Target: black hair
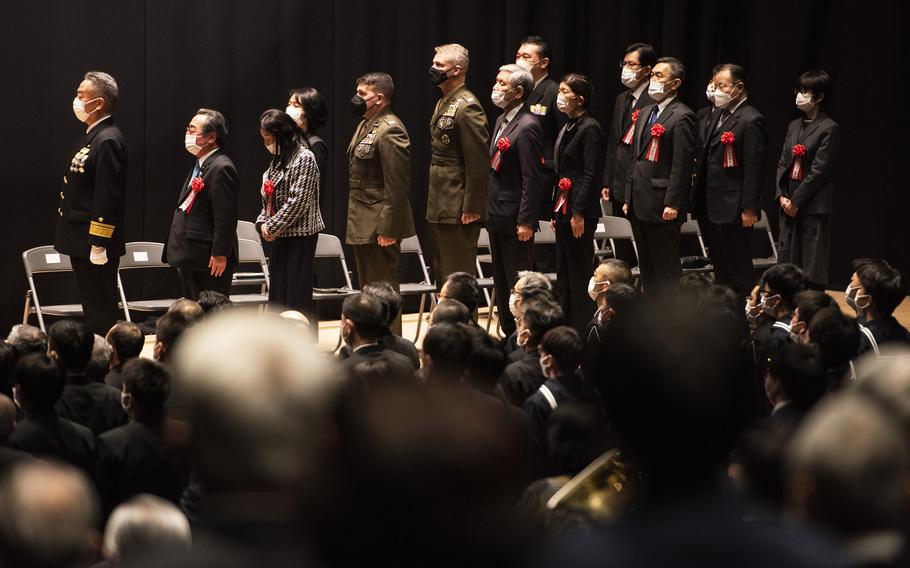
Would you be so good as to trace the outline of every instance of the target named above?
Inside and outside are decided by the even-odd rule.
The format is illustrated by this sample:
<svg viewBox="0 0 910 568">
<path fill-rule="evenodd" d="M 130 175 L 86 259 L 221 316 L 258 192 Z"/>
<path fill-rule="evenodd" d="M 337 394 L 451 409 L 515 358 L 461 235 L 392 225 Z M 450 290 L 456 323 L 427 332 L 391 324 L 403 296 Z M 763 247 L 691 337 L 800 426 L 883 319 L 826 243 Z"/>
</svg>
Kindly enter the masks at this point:
<svg viewBox="0 0 910 568">
<path fill-rule="evenodd" d="M 381 72 L 371 72 L 357 78 L 355 82 L 355 88 L 360 85 L 366 85 L 372 87 L 373 91 L 378 94 L 382 94 L 385 98 L 387 102 L 391 102 L 395 92 L 393 79 L 389 74 Z"/>
<path fill-rule="evenodd" d="M 539 300 L 556 301 L 557 299 L 553 290 L 545 288 L 542 286 L 526 286 L 521 289 L 520 295 L 522 299 L 522 303 L 529 301 Z"/>
<path fill-rule="evenodd" d="M 529 300 L 522 303 L 522 325 L 530 332 L 531 336 L 527 343 L 532 347 L 538 345 L 546 332 L 564 323 L 564 313 L 560 305 L 554 301 L 542 300 Z"/>
<path fill-rule="evenodd" d="M 881 313 L 885 315 L 891 315 L 907 294 L 906 285 L 901 273 L 884 260 L 864 258 L 853 260 L 853 268 L 866 293 L 870 295 Z"/>
<path fill-rule="evenodd" d="M 281 168 L 286 168 L 298 152 L 301 147 L 308 147 L 304 133 L 293 119 L 282 110 L 270 109 L 262 113 L 260 117 L 260 128 L 273 135 L 278 149 L 278 154 L 272 158 L 273 162 L 277 161 Z"/>
<path fill-rule="evenodd" d="M 388 281 L 378 281 L 372 283 L 366 284 L 361 287 L 361 292 L 374 297 L 378 299 L 384 303 L 386 308 L 386 326 L 390 325 L 392 320 L 399 314 L 401 298 L 399 293 Z"/>
<path fill-rule="evenodd" d="M 12 395 L 11 387 L 12 385 L 11 380 L 12 372 L 19 358 L 18 351 L 13 345 L 5 341 L 0 341 L 0 393 L 10 396 Z"/>
<path fill-rule="evenodd" d="M 827 293 L 815 290 L 806 290 L 796 294 L 794 308 L 798 309 L 799 313 L 799 320 L 808 325 L 814 315 L 820 310 L 835 304 L 834 299 Z"/>
<path fill-rule="evenodd" d="M 478 326 L 465 326 L 472 338 L 472 351 L 466 374 L 468 381 L 473 387 L 484 390 L 491 390 L 495 388 L 507 365 L 506 355 L 494 339 Z"/>
<path fill-rule="evenodd" d="M 823 70 L 817 69 L 803 73 L 798 79 L 796 85 L 796 92 L 801 93 L 811 92 L 813 95 L 813 101 L 825 103 L 830 98 L 831 84 L 831 78 L 828 73 Z"/>
<path fill-rule="evenodd" d="M 197 302 L 206 315 L 223 309 L 232 306 L 233 304 L 229 297 L 222 293 L 211 290 L 203 290 L 198 295 Z"/>
<path fill-rule="evenodd" d="M 185 315 L 180 310 L 166 313 L 159 318 L 156 323 L 156 342 L 161 344 L 164 350 L 164 359 L 167 360 L 172 356 L 177 343 L 190 324 Z"/>
<path fill-rule="evenodd" d="M 106 339 L 111 345 L 119 360 L 120 364 L 124 363 L 128 360 L 139 356 L 144 346 L 145 337 L 141 329 L 137 324 L 130 322 L 118 322 L 109 331 Z"/>
<path fill-rule="evenodd" d="M 858 356 L 860 345 L 860 332 L 856 320 L 845 315 L 836 304 L 817 311 L 809 322 L 809 335 L 812 342 L 818 346 L 823 364 L 827 370 L 845 365 Z"/>
<path fill-rule="evenodd" d="M 18 386 L 20 394 L 31 410 L 39 412 L 47 412 L 52 411 L 64 388 L 65 382 L 65 375 L 62 368 L 46 354 L 28 354 L 20 359 L 13 370 L 12 381 Z"/>
<path fill-rule="evenodd" d="M 610 286 L 604 293 L 604 300 L 617 314 L 622 313 L 637 305 L 641 297 L 640 292 L 629 284 L 617 283 Z"/>
<path fill-rule="evenodd" d="M 549 45 L 540 36 L 534 35 L 529 35 L 521 41 L 521 45 L 532 45 L 536 48 L 538 57 L 541 59 L 551 57 L 551 51 Z"/>
<path fill-rule="evenodd" d="M 464 375 L 470 361 L 472 349 L 472 339 L 464 324 L 441 323 L 433 325 L 428 331 L 423 343 L 424 353 L 431 358 L 435 378 L 443 378 L 450 382 L 457 382 Z"/>
<path fill-rule="evenodd" d="M 581 105 L 585 109 L 589 108 L 594 95 L 594 88 L 592 83 L 588 77 L 579 73 L 568 73 L 562 77 L 561 81 L 567 85 L 575 95 L 583 98 Z"/>
<path fill-rule="evenodd" d="M 541 353 L 546 353 L 552 356 L 556 368 L 560 374 L 572 374 L 581 364 L 583 359 L 584 345 L 579 334 L 574 328 L 563 325 L 549 330 L 543 336 L 538 346 Z"/>
<path fill-rule="evenodd" d="M 170 373 L 166 367 L 160 363 L 149 359 L 137 358 L 126 363 L 123 368 L 122 375 L 124 391 L 130 395 L 138 408 L 140 409 L 144 420 L 157 420 L 163 415 L 165 404 L 171 392 L 172 382 Z"/>
<path fill-rule="evenodd" d="M 665 63 L 670 67 L 670 71 L 674 79 L 679 79 L 681 82 L 685 82 L 686 72 L 685 66 L 679 59 L 672 57 L 662 57 L 657 60 L 657 63 Z"/>
<path fill-rule="evenodd" d="M 342 317 L 354 323 L 358 337 L 367 340 L 375 340 L 380 336 L 386 327 L 384 318 L 385 314 L 384 304 L 378 298 L 358 292 L 345 298 L 342 309 Z"/>
<path fill-rule="evenodd" d="M 50 349 L 56 352 L 61 365 L 65 370 L 73 372 L 84 372 L 90 360 L 94 343 L 94 336 L 85 323 L 79 320 L 66 319 L 55 322 L 48 331 Z"/>
<path fill-rule="evenodd" d="M 630 45 L 624 50 L 623 54 L 624 56 L 632 52 L 637 52 L 639 57 L 639 62 L 641 67 L 652 67 L 657 63 L 658 59 L 656 51 L 652 45 L 638 42 Z"/>
<path fill-rule="evenodd" d="M 432 313 L 432 321 L 433 325 L 445 323 L 461 323 L 468 324 L 472 319 L 472 315 L 470 311 L 464 304 L 457 300 L 447 298 L 439 301 Z"/>
<path fill-rule="evenodd" d="M 559 405 L 547 419 L 546 434 L 549 461 L 554 474 L 574 476 L 579 473 L 607 449 L 607 440 L 605 434 L 607 427 L 606 422 L 600 412 L 593 405 L 569 403 Z"/>
<path fill-rule="evenodd" d="M 215 133 L 215 143 L 220 147 L 226 145 L 228 138 L 228 129 L 225 117 L 219 111 L 203 108 L 199 108 L 195 114 L 205 116 L 206 121 L 202 128 L 202 134 Z"/>
<path fill-rule="evenodd" d="M 802 269 L 792 264 L 783 263 L 775 265 L 769 268 L 763 273 L 762 280 L 762 286 L 766 284 L 773 294 L 777 294 L 781 296 L 781 301 L 792 310 L 795 306 L 795 300 L 796 294 L 806 289 L 808 282 L 806 274 Z"/>
<path fill-rule="evenodd" d="M 475 277 L 467 272 L 456 272 L 449 275 L 446 279 L 446 298 L 458 300 L 468 308 L 473 318 L 473 315 L 477 309 L 481 292 L 480 288 Z"/>
<path fill-rule="evenodd" d="M 748 82 L 748 77 L 746 69 L 741 65 L 733 63 L 726 63 L 716 66 L 712 77 L 719 72 L 726 70 L 730 73 L 732 82 L 735 84 L 740 82 L 747 86 Z"/>
<path fill-rule="evenodd" d="M 796 406 L 805 411 L 815 404 L 824 395 L 826 388 L 826 377 L 819 353 L 815 348 L 804 345 L 789 343 L 776 352 L 770 363 L 769 374 L 778 380 L 785 397 L 793 402 Z"/>
<path fill-rule="evenodd" d="M 290 91 L 290 97 L 294 99 L 301 106 L 307 122 L 307 134 L 314 134 L 327 123 L 328 112 L 326 103 L 324 98 L 319 91 L 311 87 L 305 87 Z"/>
</svg>

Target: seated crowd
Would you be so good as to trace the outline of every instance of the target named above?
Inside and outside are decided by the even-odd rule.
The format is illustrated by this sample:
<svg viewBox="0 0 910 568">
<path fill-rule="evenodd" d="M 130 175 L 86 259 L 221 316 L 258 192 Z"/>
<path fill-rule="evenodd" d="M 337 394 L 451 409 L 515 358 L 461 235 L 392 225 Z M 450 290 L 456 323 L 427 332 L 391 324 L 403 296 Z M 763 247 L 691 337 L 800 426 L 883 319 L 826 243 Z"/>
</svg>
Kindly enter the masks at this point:
<svg viewBox="0 0 910 568">
<path fill-rule="evenodd" d="M 102 339 L 77 320 L 58 320 L 45 332 L 28 325 L 15 325 L 0 349 L 0 567 L 167 566 L 864 566 L 910 566 L 910 334 L 893 315 L 908 291 L 901 274 L 882 259 L 857 259 L 845 297 L 851 316 L 792 264 L 768 267 L 747 299 L 702 274 L 684 275 L 672 300 L 644 296 L 624 261 L 609 258 L 595 269 L 588 286 L 594 316 L 581 333 L 569 326 L 549 279 L 538 272 L 521 272 L 508 302 L 517 330 L 499 341 L 476 323 L 481 290 L 471 274 L 453 273 L 442 287 L 421 348 L 392 332 L 402 304 L 393 286 L 378 282 L 343 300 L 340 326 L 344 345 L 337 355 L 318 352 L 306 317 L 235 309 L 222 294 L 206 292 L 196 301 L 178 300 L 157 321 L 152 358 L 141 357 L 146 338 L 137 324 L 120 321 Z"/>
</svg>

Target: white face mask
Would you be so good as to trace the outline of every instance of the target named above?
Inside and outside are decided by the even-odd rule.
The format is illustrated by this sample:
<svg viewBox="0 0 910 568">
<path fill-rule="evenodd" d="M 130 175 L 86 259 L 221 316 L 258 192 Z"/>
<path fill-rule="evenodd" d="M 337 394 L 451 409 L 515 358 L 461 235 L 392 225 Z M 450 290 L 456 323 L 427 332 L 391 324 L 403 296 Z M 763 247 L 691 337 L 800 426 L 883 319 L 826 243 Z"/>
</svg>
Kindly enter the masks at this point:
<svg viewBox="0 0 910 568">
<path fill-rule="evenodd" d="M 288 106 L 285 111 L 293 120 L 299 124 L 301 118 L 303 114 L 303 110 L 301 108 L 290 106 Z"/>
<path fill-rule="evenodd" d="M 185 147 L 188 152 L 195 156 L 201 151 L 201 147 L 197 143 L 197 135 L 189 134 L 185 134 Z"/>
<path fill-rule="evenodd" d="M 717 88 L 713 93 L 713 100 L 715 108 L 726 109 L 730 104 L 732 99 L 732 95 L 723 91 Z"/>
<path fill-rule="evenodd" d="M 761 313 L 761 309 L 760 306 L 751 306 L 748 300 L 745 305 L 745 314 L 746 318 L 749 323 L 753 323 L 757 322 Z"/>
<path fill-rule="evenodd" d="M 811 95 L 804 93 L 797 93 L 795 100 L 795 105 L 800 111 L 804 112 L 808 112 L 814 105 Z"/>
<path fill-rule="evenodd" d="M 72 108 L 75 115 L 77 119 L 81 122 L 85 122 L 90 115 L 99 109 L 95 109 L 92 113 L 85 112 L 85 102 L 81 100 L 77 97 L 75 97 L 72 104 Z"/>
<path fill-rule="evenodd" d="M 569 104 L 567 98 L 562 94 L 558 94 L 556 102 L 557 107 L 559 111 L 565 112 L 568 108 Z"/>
<path fill-rule="evenodd" d="M 504 108 L 509 105 L 510 101 L 506 99 L 506 93 L 511 92 L 511 88 L 509 91 L 502 92 L 504 91 L 493 90 L 491 93 L 491 102 L 496 106 L 500 108 Z"/>
<path fill-rule="evenodd" d="M 635 86 L 638 82 L 638 78 L 636 72 L 630 68 L 625 65 L 622 70 L 620 79 L 622 84 L 627 88 L 631 88 Z"/>
<path fill-rule="evenodd" d="M 706 89 L 706 97 L 709 102 L 709 103 L 714 104 L 714 102 L 716 90 L 712 85 L 709 85 Z"/>
<path fill-rule="evenodd" d="M 665 88 L 665 84 L 659 82 L 652 79 L 649 84 L 648 91 L 649 95 L 656 101 L 662 101 L 666 96 Z"/>
<path fill-rule="evenodd" d="M 762 295 L 761 298 L 760 306 L 763 312 L 767 315 L 773 317 L 774 311 L 780 302 L 780 298 L 778 294 L 774 294 L 769 296 Z"/>
<path fill-rule="evenodd" d="M 588 284 L 588 294 L 592 301 L 597 301 L 598 296 L 604 292 L 604 290 L 598 290 L 599 287 L 605 286 L 609 286 L 610 282 L 608 281 L 603 281 L 599 282 L 594 279 L 594 277 L 591 277 Z"/>
<path fill-rule="evenodd" d="M 511 294 L 509 298 L 509 310 L 514 318 L 518 318 L 520 315 L 517 305 L 518 296 L 515 294 Z"/>
<path fill-rule="evenodd" d="M 515 64 L 526 72 L 531 73 L 534 65 L 533 63 L 523 58 L 517 58 Z"/>
<path fill-rule="evenodd" d="M 273 142 L 274 143 L 267 144 L 266 147 L 267 151 L 273 156 L 278 154 L 278 148 L 277 143 Z"/>
</svg>

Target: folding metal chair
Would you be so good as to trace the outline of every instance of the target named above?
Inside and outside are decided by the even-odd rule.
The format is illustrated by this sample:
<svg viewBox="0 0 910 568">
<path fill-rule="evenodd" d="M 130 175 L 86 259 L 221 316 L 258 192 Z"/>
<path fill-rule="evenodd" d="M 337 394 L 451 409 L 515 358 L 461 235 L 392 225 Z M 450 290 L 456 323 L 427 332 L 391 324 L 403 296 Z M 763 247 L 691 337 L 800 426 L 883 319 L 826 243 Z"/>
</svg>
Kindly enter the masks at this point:
<svg viewBox="0 0 910 568">
<path fill-rule="evenodd" d="M 177 298 L 150 299 L 129 301 L 121 279 L 121 271 L 129 270 L 154 268 L 161 269 L 171 269 L 170 265 L 162 261 L 162 255 L 165 247 L 164 243 L 138 241 L 125 243 L 125 253 L 120 259 L 117 277 L 117 284 L 121 302 L 123 306 L 127 321 L 131 321 L 129 310 L 144 312 L 165 312 Z"/>
<path fill-rule="evenodd" d="M 344 285 L 336 288 L 314 288 L 313 298 L 314 302 L 330 300 L 342 300 L 347 296 L 360 292 L 353 288 L 350 271 L 349 271 L 341 241 L 338 237 L 321 232 L 318 237 L 315 255 L 316 259 L 330 258 L 339 260 L 344 278 Z M 319 317 L 317 308 L 314 312 L 316 334 L 318 339 L 318 329 Z M 333 351 L 337 350 L 341 345 L 342 339 L 340 325 L 337 343 Z"/>
<path fill-rule="evenodd" d="M 414 338 L 416 344 L 422 328 L 423 319 L 423 315 L 425 311 L 427 298 L 429 298 L 431 311 L 436 304 L 436 287 L 430 277 L 428 267 L 424 257 L 418 237 L 416 235 L 402 240 L 400 244 L 402 255 L 409 254 L 413 254 L 417 256 L 424 278 L 422 282 L 415 283 L 411 282 L 400 282 L 400 295 L 420 295 L 420 301 L 416 332 Z"/>
<path fill-rule="evenodd" d="M 681 236 L 695 236 L 699 245 L 702 256 L 709 258 L 708 252 L 705 246 L 698 222 L 691 217 L 691 214 L 687 214 L 687 219 L 683 224 L 680 229 Z M 684 268 L 682 273 L 714 273 L 713 265 L 709 264 L 700 268 Z"/>
<path fill-rule="evenodd" d="M 72 272 L 72 266 L 69 257 L 62 253 L 57 252 L 51 244 L 28 249 L 21 254 L 28 283 L 23 313 L 23 324 L 27 324 L 30 314 L 36 314 L 41 331 L 46 331 L 44 319 L 45 315 L 60 317 L 79 317 L 83 315 L 82 305 L 78 303 L 66 304 L 42 305 L 39 299 L 36 283 L 35 276 L 43 274 Z"/>
<path fill-rule="evenodd" d="M 268 290 L 270 283 L 268 265 L 261 242 L 258 238 L 254 240 L 243 238 L 238 238 L 238 264 L 242 265 L 247 264 L 257 264 L 261 267 L 262 281 L 262 291 L 258 293 L 230 294 L 230 299 L 236 305 L 252 305 L 263 306 L 268 303 Z"/>
<path fill-rule="evenodd" d="M 767 237 L 769 243 L 772 256 L 768 257 L 758 257 L 752 259 L 753 268 L 762 272 L 768 268 L 778 263 L 778 254 L 776 244 L 770 226 L 767 212 L 762 211 L 761 219 L 753 226 L 755 231 L 763 230 Z"/>
<path fill-rule="evenodd" d="M 613 216 L 607 216 L 601 218 L 598 223 L 597 233 L 598 237 L 604 239 L 610 243 L 610 248 L 615 259 L 615 251 L 617 250 L 616 241 L 623 240 L 627 240 L 631 242 L 636 261 L 638 261 L 639 257 L 637 246 L 630 222 L 625 218 Z M 640 268 L 636 266 L 631 269 L 634 280 L 640 279 Z"/>
<path fill-rule="evenodd" d="M 539 231 L 535 233 L 534 237 L 535 241 L 535 246 L 540 245 L 556 245 L 556 236 L 555 232 L 551 227 L 549 221 L 540 220 L 539 223 Z M 546 275 L 550 280 L 554 280 L 558 277 L 556 273 L 547 273 Z"/>
<path fill-rule="evenodd" d="M 477 280 L 478 286 L 482 289 L 487 306 L 487 316 L 486 331 L 489 332 L 494 314 L 497 320 L 497 332 L 500 328 L 499 323 L 498 311 L 495 306 L 495 290 L 493 278 L 485 275 L 482 264 L 492 264 L 492 256 L 490 248 L 490 240 L 488 231 L 484 228 L 481 228 L 477 243 L 478 253 L 476 257 L 476 262 Z M 486 251 L 484 254 L 479 254 L 481 250 Z"/>
<path fill-rule="evenodd" d="M 250 272 L 245 271 L 234 273 L 232 279 L 232 287 L 237 286 L 259 286 L 261 293 L 267 292 L 267 284 L 264 272 Z M 237 224 L 237 239 L 244 239 L 256 242 L 261 244 L 260 236 L 253 222 L 239 220 Z"/>
</svg>

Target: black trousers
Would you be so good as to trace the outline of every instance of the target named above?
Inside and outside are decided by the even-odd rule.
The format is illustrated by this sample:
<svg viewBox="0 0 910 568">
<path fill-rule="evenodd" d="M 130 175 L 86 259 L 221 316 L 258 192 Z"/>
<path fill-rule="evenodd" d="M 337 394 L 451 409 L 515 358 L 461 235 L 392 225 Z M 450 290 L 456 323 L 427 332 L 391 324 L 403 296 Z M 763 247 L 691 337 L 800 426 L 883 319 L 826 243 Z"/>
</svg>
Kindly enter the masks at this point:
<svg viewBox="0 0 910 568">
<path fill-rule="evenodd" d="M 556 222 L 557 257 L 557 286 L 560 290 L 559 297 L 567 323 L 581 333 L 593 316 L 596 306 L 591 300 L 587 291 L 588 282 L 593 275 L 593 267 L 594 249 L 593 236 L 596 226 L 596 220 L 586 218 L 583 235 L 575 239 L 569 222 Z"/>
<path fill-rule="evenodd" d="M 505 234 L 497 234 L 492 231 L 489 235 L 492 260 L 492 274 L 496 299 L 496 304 L 500 320 L 500 324 L 506 336 L 510 335 L 516 328 L 515 320 L 509 309 L 509 300 L 519 272 L 531 269 L 534 259 L 534 252 L 533 239 L 524 242 L 519 241 L 515 233 Z"/>
<path fill-rule="evenodd" d="M 400 275 L 399 271 L 400 251 L 400 241 L 385 248 L 375 243 L 352 246 L 354 252 L 358 283 L 361 290 L 364 285 L 384 281 L 390 283 L 395 290 L 400 292 Z M 400 336 L 402 331 L 400 310 L 395 319 L 390 324 L 390 328 L 395 334 Z"/>
<path fill-rule="evenodd" d="M 751 254 L 751 246 L 753 229 L 744 227 L 739 223 L 714 223 L 706 219 L 701 219 L 698 223 L 705 241 L 715 270 L 716 282 L 729 286 L 740 295 L 744 296 L 751 292 L 754 282 L 753 268 Z"/>
<path fill-rule="evenodd" d="M 670 294 L 675 292 L 682 273 L 680 258 L 680 229 L 683 221 L 678 218 L 674 221 L 658 223 L 643 222 L 634 215 L 634 211 L 630 210 L 629 216 L 639 255 L 639 264 L 643 289 L 649 294 Z"/>
<path fill-rule="evenodd" d="M 125 319 L 124 312 L 118 308 L 119 295 L 117 289 L 117 272 L 119 265 L 119 256 L 109 256 L 108 261 L 105 265 L 93 265 L 88 258 L 71 258 L 71 264 L 76 278 L 86 323 L 93 333 L 104 336 L 117 321 Z"/>
<path fill-rule="evenodd" d="M 211 275 L 210 269 L 198 270 L 178 269 L 181 284 L 184 297 L 193 300 L 198 300 L 199 294 L 206 290 L 218 292 L 227 296 L 230 295 L 231 284 L 234 271 L 234 267 L 228 266 L 220 277 L 215 277 Z"/>
<path fill-rule="evenodd" d="M 269 303 L 276 306 L 300 311 L 313 321 L 313 301 L 314 259 L 318 234 L 308 236 L 286 237 L 279 237 L 274 241 L 269 265 L 270 273 Z"/>
<path fill-rule="evenodd" d="M 829 264 L 831 229 L 831 214 L 807 214 L 799 213 L 795 219 L 784 213 L 781 208 L 779 215 L 780 225 L 778 244 L 778 260 L 782 263 L 792 263 L 805 270 L 810 280 L 814 283 L 820 285 L 827 285 L 829 276 Z"/>
</svg>

